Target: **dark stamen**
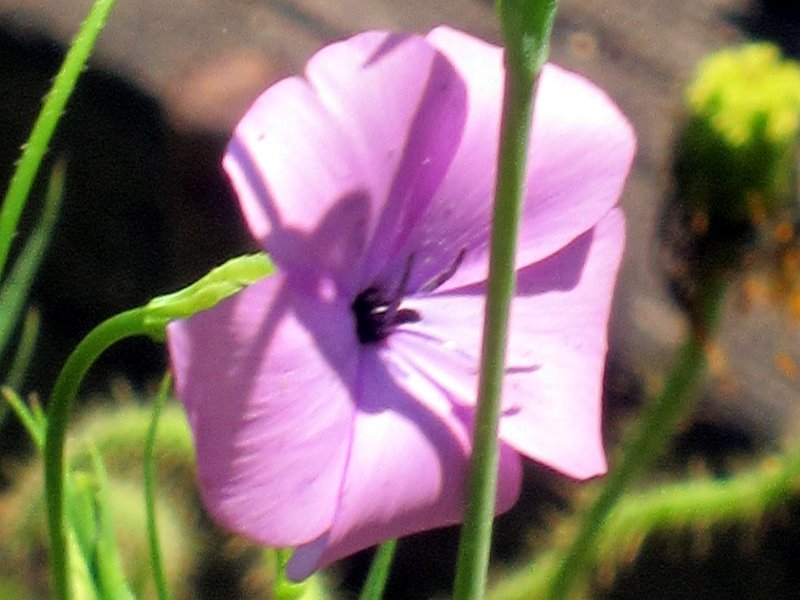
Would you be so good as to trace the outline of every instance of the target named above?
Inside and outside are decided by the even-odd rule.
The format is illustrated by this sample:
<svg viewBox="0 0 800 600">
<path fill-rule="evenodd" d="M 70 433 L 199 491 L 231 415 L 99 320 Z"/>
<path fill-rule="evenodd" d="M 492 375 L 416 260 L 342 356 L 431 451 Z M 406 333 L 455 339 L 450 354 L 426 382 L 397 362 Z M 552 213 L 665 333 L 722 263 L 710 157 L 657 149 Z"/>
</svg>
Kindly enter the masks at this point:
<svg viewBox="0 0 800 600">
<path fill-rule="evenodd" d="M 466 248 L 462 248 L 453 263 L 444 271 L 440 273 L 421 286 L 420 291 L 425 292 L 430 292 L 436 290 L 453 276 L 460 266 L 463 261 L 466 252 Z"/>
<path fill-rule="evenodd" d="M 408 291 L 407 288 L 411 273 L 414 257 L 413 253 L 409 258 L 401 279 L 394 293 L 387 297 L 379 287 L 371 286 L 358 294 L 351 306 L 356 319 L 356 330 L 359 341 L 363 344 L 376 344 L 387 338 L 393 329 L 402 324 L 418 322 L 422 319 L 418 311 L 406 308 L 399 308 Z M 453 276 L 463 260 L 466 250 L 462 249 L 454 261 L 447 270 L 437 275 L 420 288 L 420 291 L 427 292 L 435 290 Z"/>
</svg>

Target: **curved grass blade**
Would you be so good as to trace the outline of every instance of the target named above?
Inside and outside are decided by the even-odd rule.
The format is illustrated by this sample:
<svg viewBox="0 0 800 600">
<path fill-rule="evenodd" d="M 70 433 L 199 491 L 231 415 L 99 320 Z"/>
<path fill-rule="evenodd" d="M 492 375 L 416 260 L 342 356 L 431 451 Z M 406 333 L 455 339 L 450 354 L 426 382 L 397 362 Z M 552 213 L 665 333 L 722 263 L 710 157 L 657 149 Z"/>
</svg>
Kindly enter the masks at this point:
<svg viewBox="0 0 800 600">
<path fill-rule="evenodd" d="M 126 582 L 119 555 L 113 529 L 111 504 L 108 492 L 109 485 L 107 473 L 99 452 L 94 447 L 91 453 L 92 465 L 98 486 L 96 494 L 97 528 L 96 565 L 97 586 L 101 593 L 103 598 L 118 600 L 135 600 L 134 596 Z"/>
</svg>

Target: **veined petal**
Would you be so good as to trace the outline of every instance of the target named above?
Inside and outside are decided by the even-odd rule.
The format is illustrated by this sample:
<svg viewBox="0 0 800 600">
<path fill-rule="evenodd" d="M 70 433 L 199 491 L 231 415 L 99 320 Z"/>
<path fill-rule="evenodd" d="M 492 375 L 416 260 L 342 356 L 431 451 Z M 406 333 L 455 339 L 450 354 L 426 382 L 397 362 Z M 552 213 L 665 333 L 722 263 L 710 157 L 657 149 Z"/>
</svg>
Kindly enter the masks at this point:
<svg viewBox="0 0 800 600">
<path fill-rule="evenodd" d="M 327 271 L 349 294 L 382 273 L 389 262 L 389 274 L 407 259 L 394 255 L 438 187 L 457 148 L 465 116 L 465 91 L 463 82 L 446 59 L 422 37 L 371 31 L 324 48 L 312 58 L 307 67 L 307 80 L 291 78 L 278 83 L 259 97 L 240 123 L 223 162 L 236 189 L 249 227 L 280 267 Z M 337 211 L 338 220 L 328 218 L 344 200 L 349 203 L 348 211 Z"/>
<path fill-rule="evenodd" d="M 353 441 L 336 519 L 329 533 L 313 543 L 297 549 L 287 571 L 292 579 L 301 579 L 336 559 L 385 540 L 462 521 L 468 473 L 471 435 L 471 411 L 452 411 L 446 415 L 434 413 L 396 384 L 378 352 L 363 352 L 360 370 L 360 401 L 353 434 Z M 518 454 L 503 446 L 501 453 L 497 506 L 498 513 L 511 507 L 519 494 L 521 467 Z"/>
<path fill-rule="evenodd" d="M 624 245 L 624 223 L 620 209 L 614 209 L 594 227 L 556 254 L 518 271 L 516 295 L 513 299 L 500 431 L 501 439 L 519 452 L 576 478 L 584 478 L 602 473 L 606 468 L 601 436 L 601 392 L 606 350 L 606 332 L 614 284 Z M 393 335 L 392 344 L 396 351 L 413 362 L 455 402 L 471 405 L 476 401 L 478 359 L 480 350 L 485 299 L 485 283 L 411 299 L 403 304 L 421 314 L 421 321 L 404 325 Z M 429 339 L 428 349 L 421 351 L 417 339 Z"/>
<path fill-rule="evenodd" d="M 195 442 L 200 483 L 204 502 L 214 517 L 228 528 L 271 546 L 289 546 L 310 542 L 332 526 L 348 453 L 355 410 L 352 387 L 355 381 L 357 343 L 348 309 L 335 301 L 325 302 L 306 289 L 298 289 L 285 275 L 277 274 L 245 289 L 210 310 L 168 325 L 168 342 L 177 392 L 184 403 Z"/>
<path fill-rule="evenodd" d="M 548 63 L 543 69 L 538 86 L 529 155 L 527 183 L 517 258 L 518 268 L 538 261 L 557 251 L 590 228 L 617 203 L 635 151 L 635 136 L 629 123 L 605 93 L 583 77 Z M 417 246 L 452 257 L 467 248 L 463 265 L 445 287 L 452 288 L 484 280 L 488 271 L 488 242 L 495 180 L 504 74 L 501 49 L 452 29 L 441 27 L 428 34 L 428 39 L 447 56 L 468 85 L 468 116 L 460 146 L 449 172 L 424 218 Z"/>
<path fill-rule="evenodd" d="M 512 354 L 517 362 L 537 365 L 531 372 L 513 371 L 507 374 L 504 389 L 512 408 L 501 417 L 500 438 L 520 452 L 575 478 L 586 478 L 605 473 L 606 465 L 602 436 L 602 385 L 607 347 L 607 328 L 614 285 L 624 246 L 624 223 L 620 209 L 615 209 L 592 229 L 555 256 L 520 271 L 518 278 L 518 294 L 513 313 L 514 339 Z"/>
</svg>

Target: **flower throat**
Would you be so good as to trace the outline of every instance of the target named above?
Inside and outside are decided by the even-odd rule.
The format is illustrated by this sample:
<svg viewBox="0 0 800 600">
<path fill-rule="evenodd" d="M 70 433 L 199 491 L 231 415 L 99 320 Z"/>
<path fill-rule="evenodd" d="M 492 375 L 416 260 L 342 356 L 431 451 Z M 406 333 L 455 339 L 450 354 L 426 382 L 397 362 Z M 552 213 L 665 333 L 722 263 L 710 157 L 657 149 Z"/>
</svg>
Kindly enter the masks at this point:
<svg viewBox="0 0 800 600">
<path fill-rule="evenodd" d="M 408 259 L 402 278 L 395 293 L 389 297 L 377 286 L 370 286 L 357 295 L 351 307 L 356 319 L 356 332 L 360 343 L 365 345 L 378 343 L 386 339 L 395 327 L 407 323 L 419 322 L 422 317 L 417 310 L 399 307 L 406 294 L 414 258 L 413 253 Z M 462 249 L 448 269 L 439 274 L 423 285 L 419 291 L 430 293 L 452 277 L 460 265 L 465 255 L 465 249 Z"/>
</svg>

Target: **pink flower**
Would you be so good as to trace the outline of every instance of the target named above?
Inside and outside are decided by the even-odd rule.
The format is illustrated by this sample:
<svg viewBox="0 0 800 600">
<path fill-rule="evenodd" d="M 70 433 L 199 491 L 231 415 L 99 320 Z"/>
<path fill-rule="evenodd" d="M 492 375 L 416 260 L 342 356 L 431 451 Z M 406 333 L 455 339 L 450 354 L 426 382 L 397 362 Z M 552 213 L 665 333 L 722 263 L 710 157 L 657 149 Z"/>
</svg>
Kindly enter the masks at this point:
<svg viewBox="0 0 800 600">
<path fill-rule="evenodd" d="M 279 81 L 259 97 L 238 126 L 224 160 L 250 230 L 279 267 L 277 272 L 209 310 L 169 326 L 168 343 L 178 393 L 185 405 L 196 444 L 200 485 L 207 508 L 224 526 L 270 546 L 296 547 L 288 575 L 298 580 L 338 558 L 390 538 L 462 520 L 478 370 L 503 77 L 500 49 L 453 30 L 440 28 L 425 37 L 371 31 L 322 49 L 308 64 L 305 77 Z M 508 509 L 519 495 L 521 454 L 578 479 L 602 474 L 606 467 L 601 435 L 601 389 L 609 308 L 624 241 L 624 221 L 616 204 L 634 153 L 635 141 L 630 125 L 603 92 L 579 76 L 547 64 L 542 75 L 537 100 L 527 193 L 517 261 L 518 285 L 513 307 L 502 420 L 498 512 Z"/>
</svg>

